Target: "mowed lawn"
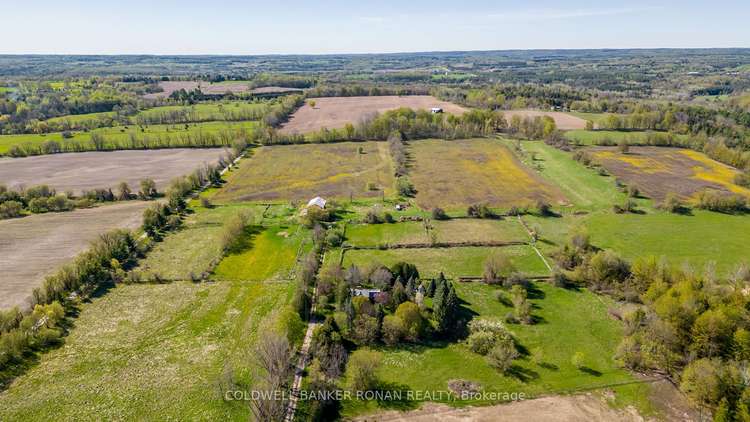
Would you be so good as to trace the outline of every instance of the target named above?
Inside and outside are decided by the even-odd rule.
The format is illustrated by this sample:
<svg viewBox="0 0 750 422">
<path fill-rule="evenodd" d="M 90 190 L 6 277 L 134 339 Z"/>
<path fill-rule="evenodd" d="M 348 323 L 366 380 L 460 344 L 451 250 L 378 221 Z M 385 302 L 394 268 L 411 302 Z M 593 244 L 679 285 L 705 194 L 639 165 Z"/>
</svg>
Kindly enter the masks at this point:
<svg viewBox="0 0 750 422">
<path fill-rule="evenodd" d="M 613 357 L 622 335 L 621 324 L 607 315 L 607 308 L 614 305 L 609 299 L 597 296 L 585 289 L 577 291 L 557 288 L 544 283 L 536 283 L 528 296 L 533 305 L 532 314 L 538 321 L 535 325 L 507 324 L 524 355 L 514 363 L 512 374 L 502 375 L 488 365 L 484 357 L 471 352 L 464 343 L 437 343 L 400 348 L 383 348 L 383 365 L 378 373 L 383 383 L 391 389 L 429 391 L 447 391 L 449 380 L 465 380 L 479 383 L 483 392 L 522 393 L 529 397 L 570 392 L 635 381 L 635 377 L 619 367 Z M 454 283 L 465 310 L 476 318 L 503 320 L 512 309 L 502 304 L 496 297 L 501 288 L 478 283 Z M 636 405 L 644 410 L 648 388 L 646 384 L 614 388 L 618 403 Z M 343 415 L 349 416 L 378 411 L 379 403 L 354 401 L 344 403 Z M 584 355 L 584 370 L 577 369 L 570 361 L 577 351 Z M 478 400 L 472 402 L 450 401 L 451 405 L 489 404 L 500 400 Z M 387 401 L 379 404 L 387 407 Z"/>
<path fill-rule="evenodd" d="M 507 209 L 513 206 L 522 206 L 532 204 L 537 200 L 544 200 L 553 204 L 564 204 L 566 199 L 562 192 L 555 186 L 524 166 L 506 146 L 503 141 L 492 139 L 447 140 L 425 140 L 409 142 L 409 148 L 415 161 L 409 175 L 417 190 L 416 201 L 419 206 L 425 209 L 439 207 L 450 210 L 465 209 L 468 205 L 476 203 L 485 203 L 492 207 Z"/>
<path fill-rule="evenodd" d="M 448 220 L 432 220 L 428 222 L 406 222 L 390 224 L 356 224 L 348 225 L 346 231 L 347 242 L 356 246 L 374 246 L 388 244 L 404 244 L 429 243 L 433 240 L 440 243 L 485 242 L 495 241 L 499 242 L 528 241 L 528 236 L 516 219 L 488 220 L 465 218 L 459 218 Z"/>
<path fill-rule="evenodd" d="M 678 215 L 659 212 L 645 215 L 633 215 L 599 214 L 590 216 L 585 223 L 593 244 L 601 248 L 612 249 L 630 260 L 652 256 L 666 258 L 675 265 L 690 264 L 694 269 L 702 271 L 705 265 L 712 261 L 716 263 L 716 269 L 720 276 L 727 276 L 742 262 L 750 264 L 750 215 L 729 215 L 697 210 L 693 210 L 693 215 Z"/>
<path fill-rule="evenodd" d="M 191 280 L 191 275 L 199 276 L 210 268 L 211 262 L 221 256 L 221 240 L 224 224 L 231 216 L 241 212 L 246 213 L 251 216 L 252 222 L 260 222 L 264 207 L 243 204 L 218 206 L 213 208 L 198 207 L 195 203 L 193 214 L 188 215 L 180 229 L 167 235 L 162 241 L 155 244 L 153 249 L 149 251 L 145 259 L 141 261 L 138 269 L 145 280 L 154 275 L 166 280 Z"/>
<path fill-rule="evenodd" d="M 227 178 L 229 183 L 222 189 L 216 193 L 213 199 L 220 202 L 239 201 L 285 201 L 295 200 L 306 201 L 316 196 L 321 196 L 327 199 L 341 199 L 389 196 L 393 193 L 394 182 L 392 165 L 387 143 L 383 142 L 345 142 L 332 144 L 315 144 L 261 147 L 255 150 L 251 158 L 242 160 L 239 169 L 232 172 Z"/>
<path fill-rule="evenodd" d="M 461 276 L 482 276 L 485 261 L 491 256 L 500 255 L 507 257 L 516 270 L 530 276 L 541 276 L 548 275 L 548 270 L 537 254 L 527 245 L 501 247 L 468 247 L 436 248 L 373 250 L 349 250 L 344 252 L 343 265 L 345 269 L 352 264 L 363 268 L 379 264 L 390 267 L 399 262 L 408 262 L 416 265 L 423 279 L 435 277 L 442 271 L 448 278 L 455 279 Z M 339 258 L 335 253 L 330 259 Z"/>
<path fill-rule="evenodd" d="M 73 329 L 62 347 L 44 354 L 39 363 L 0 394 L 0 419 L 11 421 L 76 420 L 248 420 L 250 413 L 246 402 L 222 400 L 221 389 L 231 377 L 246 389 L 255 382 L 253 378 L 256 362 L 252 349 L 259 337 L 274 331 L 279 312 L 291 299 L 293 283 L 227 282 L 206 283 L 176 282 L 165 284 L 120 285 L 83 306 Z"/>
<path fill-rule="evenodd" d="M 288 225 L 270 227 L 254 226 L 248 227 L 244 236 L 237 245 L 220 263 L 214 272 L 214 278 L 220 280 L 284 280 L 288 281 L 293 279 L 293 273 L 301 248 L 310 247 L 309 242 L 304 242 L 309 236 L 308 231 L 299 226 L 293 225 Z"/>
</svg>

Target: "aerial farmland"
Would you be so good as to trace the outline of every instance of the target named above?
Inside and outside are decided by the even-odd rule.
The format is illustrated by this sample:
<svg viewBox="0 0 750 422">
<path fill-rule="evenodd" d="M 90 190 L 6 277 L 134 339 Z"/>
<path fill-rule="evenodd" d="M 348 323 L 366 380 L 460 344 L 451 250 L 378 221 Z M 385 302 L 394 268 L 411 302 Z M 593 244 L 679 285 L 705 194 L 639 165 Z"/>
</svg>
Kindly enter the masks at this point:
<svg viewBox="0 0 750 422">
<path fill-rule="evenodd" d="M 612 31 L 596 22 L 646 13 L 638 9 L 507 10 L 483 10 L 468 16 L 437 4 L 408 4 L 422 12 L 390 14 L 386 6 L 365 16 L 344 5 L 324 20 L 308 5 L 298 9 L 315 26 L 306 26 L 274 5 L 252 11 L 239 4 L 221 16 L 193 15 L 196 6 L 188 1 L 170 16 L 204 25 L 203 40 L 164 23 L 171 44 L 147 32 L 155 48 L 211 42 L 213 50 L 190 55 L 133 54 L 119 55 L 0 54 L 0 421 L 94 420 L 415 421 L 457 420 L 468 421 L 750 421 L 750 388 L 745 381 L 750 353 L 750 50 L 741 48 L 445 51 L 468 32 L 450 22 L 472 21 L 491 40 L 512 25 L 519 36 L 530 21 L 538 36 L 548 26 L 605 38 Z M 221 55 L 239 45 L 277 46 L 283 53 L 314 44 L 348 51 L 387 41 L 397 35 L 400 51 L 413 39 L 427 37 L 431 53 Z M 327 33 L 341 15 L 372 38 Z M 266 18 L 270 9 L 278 11 L 265 27 L 248 16 Z M 242 25 L 217 25 L 231 16 L 242 18 Z M 296 30 L 292 47 L 278 47 Z M 132 23 L 124 8 L 117 18 Z"/>
</svg>

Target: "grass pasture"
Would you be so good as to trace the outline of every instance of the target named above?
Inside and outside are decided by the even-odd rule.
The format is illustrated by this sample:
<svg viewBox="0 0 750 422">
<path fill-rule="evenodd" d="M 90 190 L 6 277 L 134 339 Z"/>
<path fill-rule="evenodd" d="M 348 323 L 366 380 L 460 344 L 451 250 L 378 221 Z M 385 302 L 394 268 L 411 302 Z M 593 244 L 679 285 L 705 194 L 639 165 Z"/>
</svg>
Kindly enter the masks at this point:
<svg viewBox="0 0 750 422">
<path fill-rule="evenodd" d="M 389 267 L 401 261 L 412 263 L 416 265 L 422 277 L 430 278 L 436 276 L 442 271 L 447 278 L 455 279 L 461 276 L 481 276 L 483 272 L 483 266 L 488 257 L 498 254 L 505 255 L 516 269 L 530 276 L 543 276 L 548 274 L 548 270 L 530 246 L 525 245 L 500 247 L 463 247 L 441 248 L 393 249 L 349 250 L 344 253 L 343 264 L 345 268 L 353 264 L 363 268 L 378 264 Z"/>
<path fill-rule="evenodd" d="M 635 381 L 635 377 L 619 367 L 614 361 L 613 356 L 622 332 L 621 324 L 607 316 L 607 308 L 612 305 L 608 299 L 599 297 L 586 290 L 575 291 L 556 288 L 544 283 L 535 283 L 529 297 L 533 305 L 532 314 L 538 321 L 535 325 L 508 324 L 508 328 L 524 352 L 508 375 L 502 375 L 490 367 L 482 356 L 472 353 L 464 343 L 415 345 L 397 349 L 385 348 L 383 363 L 379 375 L 384 384 L 394 388 L 427 391 L 446 391 L 448 381 L 458 379 L 479 383 L 485 392 L 523 392 L 529 397 L 572 392 L 593 387 L 604 387 L 610 384 Z M 512 310 L 495 298 L 500 288 L 479 283 L 455 283 L 457 293 L 466 311 L 477 317 L 502 320 Z M 615 387 L 615 395 L 626 404 L 634 404 L 644 410 L 648 385 Z M 378 401 L 352 401 L 344 404 L 344 417 L 378 411 Z M 585 370 L 579 370 L 572 365 L 571 358 L 576 351 L 584 354 Z M 473 402 L 448 402 L 452 405 L 489 404 L 494 402 L 486 400 Z"/>
<path fill-rule="evenodd" d="M 539 199 L 545 200 L 554 205 L 566 203 L 566 198 L 559 189 L 524 166 L 505 145 L 502 141 L 492 139 L 448 140 L 426 140 L 409 142 L 409 147 L 415 161 L 409 175 L 417 190 L 416 201 L 419 206 L 428 210 L 438 206 L 447 210 L 464 209 L 473 203 L 486 203 L 492 207 L 507 209 L 514 205 L 520 206 L 532 204 Z"/>
<path fill-rule="evenodd" d="M 191 280 L 191 274 L 197 276 L 210 269 L 211 262 L 222 254 L 220 242 L 224 222 L 231 216 L 240 212 L 249 213 L 253 222 L 260 223 L 265 206 L 239 205 L 232 205 L 218 206 L 209 209 L 194 206 L 195 212 L 186 217 L 180 229 L 167 235 L 162 241 L 155 244 L 153 249 L 149 251 L 145 259 L 141 260 L 138 270 L 142 273 L 143 278 L 148 279 L 153 275 L 157 275 L 163 279 L 170 280 Z"/>
<path fill-rule="evenodd" d="M 738 170 L 708 158 L 705 154 L 691 150 L 674 148 L 654 147 L 634 147 L 626 154 L 620 153 L 616 148 L 606 147 L 590 148 L 593 158 L 614 175 L 630 185 L 636 185 L 644 194 L 656 200 L 662 200 L 670 191 L 687 199 L 703 189 L 710 189 L 741 194 L 750 197 L 750 190 L 734 184 L 734 178 Z"/>
<path fill-rule="evenodd" d="M 231 376 L 239 385 L 252 386 L 255 361 L 252 348 L 259 336 L 273 330 L 278 311 L 291 299 L 293 284 L 236 281 L 212 283 L 177 282 L 164 284 L 121 285 L 83 305 L 73 329 L 62 347 L 45 354 L 39 363 L 0 394 L 2 420 L 154 420 L 157 411 L 159 420 L 247 420 L 250 413 L 245 401 L 224 401 L 221 393 Z"/>
<path fill-rule="evenodd" d="M 346 235 L 348 243 L 357 246 L 375 246 L 387 244 L 409 244 L 430 243 L 433 239 L 437 242 L 442 243 L 478 242 L 501 241 L 528 241 L 528 237 L 521 225 L 515 219 L 495 220 L 485 220 L 465 218 L 457 218 L 443 221 L 431 220 L 427 225 L 423 222 L 408 222 L 389 224 L 357 224 L 347 226 Z"/>
<path fill-rule="evenodd" d="M 463 107 L 428 96 L 422 95 L 415 95 L 411 96 L 383 96 L 315 98 L 308 100 L 306 104 L 295 112 L 281 129 L 281 133 L 305 133 L 314 132 L 324 128 L 333 129 L 344 127 L 347 123 L 356 124 L 365 117 L 391 110 L 401 108 L 424 109 L 428 110 L 434 107 L 440 107 L 447 113 L 459 115 L 466 111 Z M 310 105 L 310 101 L 315 101 L 315 108 Z"/>
<path fill-rule="evenodd" d="M 227 178 L 229 183 L 214 195 L 214 199 L 219 202 L 240 201 L 284 201 L 297 200 L 306 201 L 316 196 L 321 196 L 327 199 L 338 199 L 361 198 L 387 196 L 392 195 L 394 182 L 391 160 L 387 144 L 383 142 L 346 142 L 331 144 L 314 144 L 262 147 L 255 150 L 251 158 L 242 160 L 239 169 L 232 172 Z M 378 190 L 372 190 L 367 187 L 371 182 Z"/>
<path fill-rule="evenodd" d="M 593 244 L 601 248 L 611 249 L 631 260 L 653 256 L 658 258 L 665 257 L 671 264 L 680 265 L 686 263 L 698 270 L 702 270 L 710 262 L 715 262 L 718 275 L 727 276 L 742 262 L 750 264 L 747 246 L 750 242 L 750 217 L 739 215 L 729 215 L 697 210 L 693 210 L 691 215 L 678 215 L 659 212 L 645 215 L 632 215 L 599 214 L 588 217 L 585 224 Z"/>
<path fill-rule="evenodd" d="M 310 245 L 305 242 L 307 231 L 298 226 L 290 226 L 285 225 L 269 227 L 252 226 L 247 229 L 245 237 L 241 240 L 239 245 L 222 260 L 214 271 L 214 277 L 218 280 L 262 280 L 289 281 L 293 279 L 295 265 L 302 249 Z"/>
</svg>

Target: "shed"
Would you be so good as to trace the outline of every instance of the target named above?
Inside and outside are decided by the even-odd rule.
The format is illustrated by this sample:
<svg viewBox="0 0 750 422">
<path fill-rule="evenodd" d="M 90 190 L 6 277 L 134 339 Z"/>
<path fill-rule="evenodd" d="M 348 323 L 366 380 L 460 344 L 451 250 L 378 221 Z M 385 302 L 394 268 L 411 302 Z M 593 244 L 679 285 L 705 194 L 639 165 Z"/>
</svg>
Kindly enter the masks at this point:
<svg viewBox="0 0 750 422">
<path fill-rule="evenodd" d="M 321 197 L 320 198 L 319 196 L 312 199 L 308 202 L 307 207 L 316 206 L 322 209 L 324 209 L 326 205 L 327 201 Z"/>
</svg>

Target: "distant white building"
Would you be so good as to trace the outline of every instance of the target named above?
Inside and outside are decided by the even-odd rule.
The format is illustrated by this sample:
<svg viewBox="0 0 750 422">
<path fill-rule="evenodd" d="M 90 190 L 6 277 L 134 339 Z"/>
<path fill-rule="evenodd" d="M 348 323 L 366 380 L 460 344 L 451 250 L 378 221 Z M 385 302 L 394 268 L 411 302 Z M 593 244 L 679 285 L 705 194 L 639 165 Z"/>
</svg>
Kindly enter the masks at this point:
<svg viewBox="0 0 750 422">
<path fill-rule="evenodd" d="M 324 209 L 326 205 L 327 201 L 321 197 L 318 196 L 310 200 L 307 205 L 308 208 L 312 206 L 316 206 L 322 209 Z"/>
<path fill-rule="evenodd" d="M 310 207 L 317 207 L 321 209 L 324 209 L 326 205 L 327 201 L 321 197 L 318 196 L 310 200 L 305 207 L 301 210 L 300 215 L 302 216 L 306 216 Z"/>
</svg>

